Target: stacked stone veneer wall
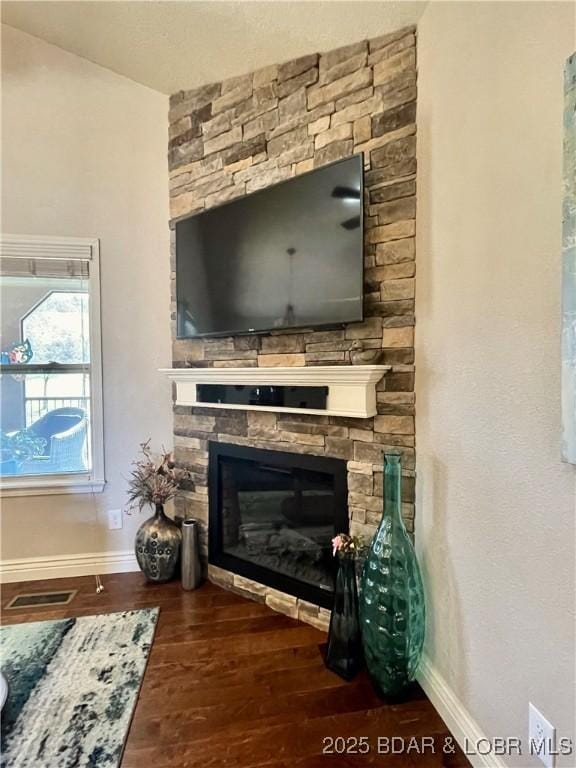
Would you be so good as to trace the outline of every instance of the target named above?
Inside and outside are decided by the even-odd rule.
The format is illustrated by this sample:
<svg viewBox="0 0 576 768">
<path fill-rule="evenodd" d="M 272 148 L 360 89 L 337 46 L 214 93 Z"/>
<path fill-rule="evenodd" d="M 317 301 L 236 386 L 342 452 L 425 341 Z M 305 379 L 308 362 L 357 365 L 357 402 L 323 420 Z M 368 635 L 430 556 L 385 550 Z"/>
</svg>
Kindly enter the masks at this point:
<svg viewBox="0 0 576 768">
<path fill-rule="evenodd" d="M 414 423 L 414 312 L 416 176 L 416 43 L 414 27 L 322 54 L 313 54 L 256 72 L 174 95 L 170 102 L 170 196 L 172 221 L 353 154 L 364 152 L 365 186 L 365 321 L 334 330 L 314 330 L 199 340 L 177 340 L 175 334 L 174 247 L 172 243 L 172 274 L 173 366 L 296 366 L 349 364 L 349 350 L 355 339 L 362 339 L 367 347 L 382 348 L 382 362 L 393 367 L 378 388 L 378 415 L 368 420 L 175 406 L 174 427 L 176 461 L 192 470 L 195 487 L 177 500 L 178 513 L 200 519 L 203 529 L 202 551 L 206 554 L 208 442 L 214 440 L 269 449 L 338 457 L 348 462 L 349 513 L 352 531 L 370 538 L 380 518 L 382 505 L 382 455 L 385 448 L 401 449 L 404 462 L 404 519 L 413 530 L 415 446 Z M 210 567 L 210 579 L 264 601 L 274 608 L 325 627 L 327 612 L 235 575 Z"/>
</svg>

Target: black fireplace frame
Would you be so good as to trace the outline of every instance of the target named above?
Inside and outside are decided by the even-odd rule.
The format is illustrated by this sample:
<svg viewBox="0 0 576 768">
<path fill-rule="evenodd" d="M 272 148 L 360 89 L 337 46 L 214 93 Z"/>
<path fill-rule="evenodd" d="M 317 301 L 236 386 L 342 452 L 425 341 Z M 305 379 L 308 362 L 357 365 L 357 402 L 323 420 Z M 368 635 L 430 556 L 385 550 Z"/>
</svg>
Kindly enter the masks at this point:
<svg viewBox="0 0 576 768">
<path fill-rule="evenodd" d="M 222 522 L 217 512 L 221 505 L 220 457 L 252 460 L 282 467 L 306 469 L 332 475 L 334 482 L 335 514 L 334 519 L 334 534 L 349 532 L 347 473 L 347 461 L 333 458 L 281 451 L 252 448 L 246 446 L 210 441 L 209 450 L 208 484 L 209 492 L 209 526 L 208 535 L 209 563 L 324 608 L 332 608 L 333 590 L 326 590 L 242 559 L 223 551 L 222 540 L 223 536 Z"/>
</svg>

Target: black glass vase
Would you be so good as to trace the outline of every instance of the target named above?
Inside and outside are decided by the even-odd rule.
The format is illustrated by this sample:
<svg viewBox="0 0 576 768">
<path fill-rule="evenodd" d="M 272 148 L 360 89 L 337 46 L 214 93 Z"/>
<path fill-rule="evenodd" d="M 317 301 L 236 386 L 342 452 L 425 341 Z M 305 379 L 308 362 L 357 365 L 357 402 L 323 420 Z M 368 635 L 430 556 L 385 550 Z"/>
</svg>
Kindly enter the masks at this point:
<svg viewBox="0 0 576 768">
<path fill-rule="evenodd" d="M 330 620 L 328 641 L 325 661 L 327 668 L 346 680 L 352 680 L 362 667 L 362 647 L 358 614 L 358 599 L 355 569 L 355 558 L 349 554 L 338 553 L 338 562 L 335 584 L 334 601 Z"/>
</svg>

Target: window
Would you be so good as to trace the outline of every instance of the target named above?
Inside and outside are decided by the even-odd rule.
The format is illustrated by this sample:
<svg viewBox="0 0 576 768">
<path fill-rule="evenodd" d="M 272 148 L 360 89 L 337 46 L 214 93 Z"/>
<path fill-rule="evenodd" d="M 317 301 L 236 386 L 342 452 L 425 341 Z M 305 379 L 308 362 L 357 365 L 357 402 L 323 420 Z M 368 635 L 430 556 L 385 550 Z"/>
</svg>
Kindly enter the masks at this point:
<svg viewBox="0 0 576 768">
<path fill-rule="evenodd" d="M 57 238 L 5 236 L 1 238 L 0 277 L 2 308 L 0 343 L 0 486 L 4 495 L 100 491 L 104 484 L 103 458 L 102 393 L 100 342 L 99 253 L 97 241 L 78 238 Z"/>
</svg>

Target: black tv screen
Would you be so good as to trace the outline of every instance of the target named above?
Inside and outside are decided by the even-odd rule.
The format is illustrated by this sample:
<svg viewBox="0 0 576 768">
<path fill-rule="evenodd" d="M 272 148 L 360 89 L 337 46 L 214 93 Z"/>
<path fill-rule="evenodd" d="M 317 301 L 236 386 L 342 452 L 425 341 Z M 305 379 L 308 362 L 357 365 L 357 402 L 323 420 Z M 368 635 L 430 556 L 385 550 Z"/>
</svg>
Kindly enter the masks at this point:
<svg viewBox="0 0 576 768">
<path fill-rule="evenodd" d="M 363 221 L 362 156 L 358 155 L 288 180 L 180 221 L 176 225 L 177 334 L 179 338 L 268 331 L 278 329 L 337 325 L 363 319 Z"/>
</svg>

